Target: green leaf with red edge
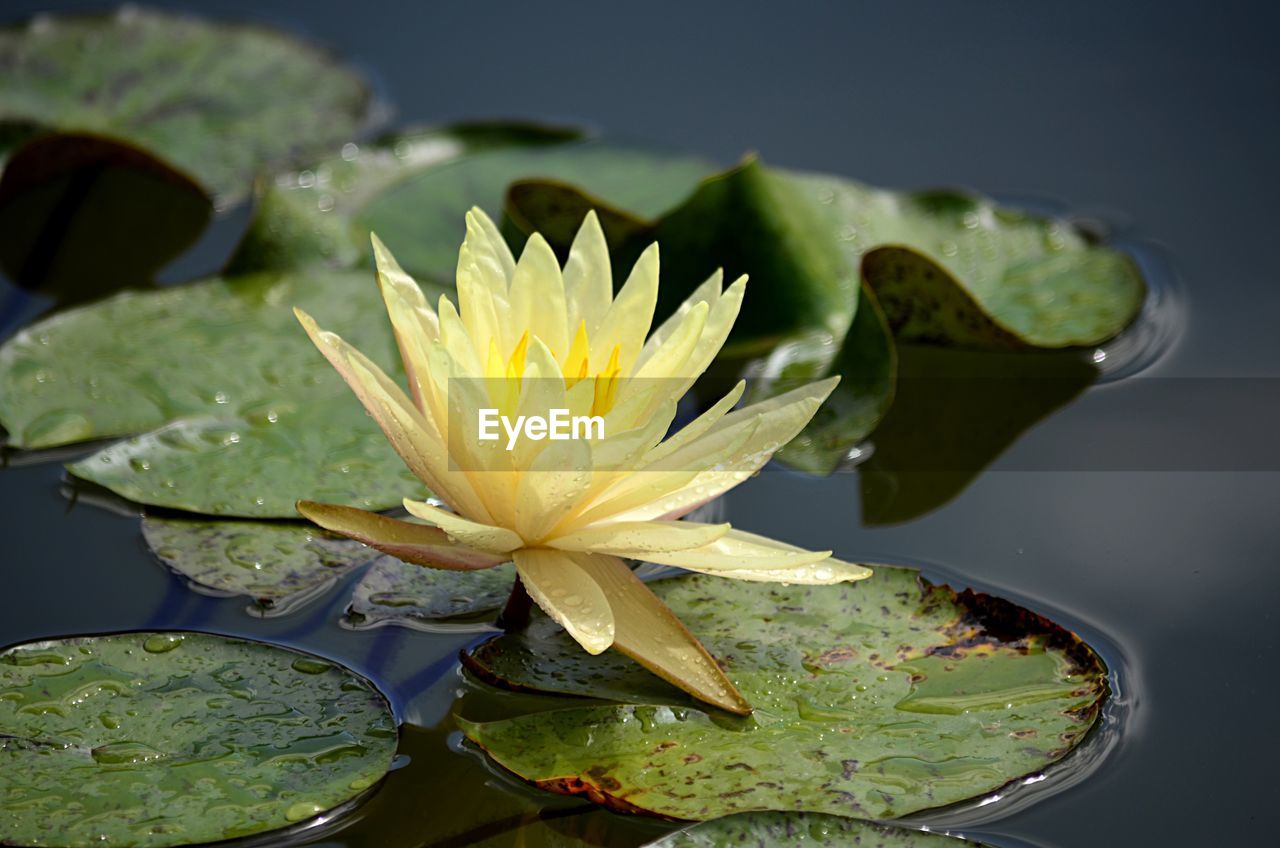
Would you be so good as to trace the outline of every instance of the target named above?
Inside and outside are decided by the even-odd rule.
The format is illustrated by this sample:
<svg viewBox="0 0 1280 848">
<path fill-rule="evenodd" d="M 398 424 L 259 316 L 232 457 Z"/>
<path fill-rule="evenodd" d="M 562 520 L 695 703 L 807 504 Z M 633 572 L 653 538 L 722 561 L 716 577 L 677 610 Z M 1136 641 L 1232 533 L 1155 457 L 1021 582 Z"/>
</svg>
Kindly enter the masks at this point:
<svg viewBox="0 0 1280 848">
<path fill-rule="evenodd" d="M 1096 653 L 1072 633 L 1005 600 L 928 583 L 913 569 L 876 565 L 874 577 L 854 584 L 786 587 L 695 575 L 658 581 L 651 586 L 700 638 L 756 711 L 745 719 L 700 706 L 615 653 L 590 657 L 545 618 L 524 633 L 504 635 L 472 649 L 464 663 L 484 679 L 521 690 L 605 698 L 617 704 L 570 706 L 481 723 L 458 719 L 466 735 L 499 764 L 536 785 L 559 792 L 580 794 L 616 809 L 696 821 L 758 809 L 795 809 L 865 818 L 886 818 L 979 797 L 1053 764 L 1086 738 L 1108 693 L 1107 671 Z"/>
</svg>

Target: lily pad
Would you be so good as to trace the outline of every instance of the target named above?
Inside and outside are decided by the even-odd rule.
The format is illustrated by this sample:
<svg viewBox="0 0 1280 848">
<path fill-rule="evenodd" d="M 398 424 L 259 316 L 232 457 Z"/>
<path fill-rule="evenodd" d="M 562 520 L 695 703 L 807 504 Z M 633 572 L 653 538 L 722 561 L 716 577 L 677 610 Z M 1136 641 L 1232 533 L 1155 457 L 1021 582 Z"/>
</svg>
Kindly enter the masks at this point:
<svg viewBox="0 0 1280 848">
<path fill-rule="evenodd" d="M 745 719 L 705 709 L 655 680 L 635 688 L 636 666 L 615 653 L 589 657 L 546 619 L 538 619 L 526 633 L 504 635 L 474 648 L 465 661 L 485 679 L 524 690 L 609 698 L 619 704 L 575 706 L 482 723 L 459 719 L 465 734 L 504 767 L 543 789 L 584 796 L 613 808 L 679 819 L 703 820 L 745 810 L 790 809 L 866 818 L 888 818 L 981 796 L 1025 775 L 1037 773 L 1068 754 L 1093 727 L 1108 691 L 1106 669 L 1097 654 L 1073 634 L 1027 610 L 995 597 L 931 584 L 912 569 L 877 565 L 873 578 L 858 583 L 808 587 L 755 584 L 702 576 L 684 576 L 650 584 L 718 659 L 756 711 Z"/>
<path fill-rule="evenodd" d="M 315 263 L 339 267 L 368 265 L 368 229 L 357 228 L 352 221 L 382 194 L 404 182 L 475 153 L 514 147 L 526 150 L 585 141 L 585 135 L 577 128 L 506 121 L 460 124 L 401 131 L 369 144 L 346 143 L 340 154 L 259 185 L 252 221 L 225 270 L 229 274 L 266 270 L 295 270 Z M 451 237 L 461 225 L 451 219 L 446 228 Z M 457 215 L 463 215 L 469 206 L 463 205 Z"/>
<path fill-rule="evenodd" d="M 515 578 L 514 568 L 510 564 L 487 569 L 468 571 L 433 569 L 406 563 L 389 556 L 380 556 L 354 589 L 345 622 L 358 630 L 392 624 L 430 630 L 440 621 L 495 610 L 502 606 L 512 588 Z"/>
<path fill-rule="evenodd" d="M 828 473 L 872 430 L 890 406 L 895 374 L 894 339 L 976 349 L 1055 348 L 1096 344 L 1121 332 L 1140 310 L 1146 287 L 1134 263 L 1118 251 L 1091 243 L 1066 222 L 1010 210 L 980 196 L 951 191 L 905 193 L 878 189 L 839 177 L 772 169 L 754 159 L 706 181 L 680 205 L 655 219 L 625 207 L 609 207 L 604 220 L 621 268 L 652 240 L 661 242 L 664 258 L 660 312 L 671 310 L 718 266 L 731 278 L 745 272 L 753 279 L 725 354 L 746 359 L 759 398 L 835 372 L 844 379 L 823 415 L 812 423 L 782 458 L 804 470 Z M 525 233 L 544 230 L 565 240 L 573 230 L 564 221 L 601 202 L 561 184 L 515 186 L 507 199 L 507 222 Z"/>
<path fill-rule="evenodd" d="M 423 280 L 452 287 L 465 211 L 478 205 L 496 215 L 502 211 L 504 191 L 514 181 L 536 178 L 570 180 L 624 207 L 657 213 L 679 202 L 713 167 L 703 158 L 607 144 L 569 128 L 514 123 L 457 125 L 402 133 L 365 147 L 350 145 L 345 154 L 276 181 L 263 192 L 258 213 L 229 267 L 233 270 L 292 267 L 323 260 L 342 265 L 369 264 L 367 235 L 373 230 L 394 252 L 403 268 Z"/>
<path fill-rule="evenodd" d="M 180 288 L 120 294 L 100 303 L 61 313 L 26 329 L 0 348 L 0 414 L 15 446 L 44 447 L 159 428 L 146 435 L 108 447 L 70 467 L 73 473 L 139 503 L 220 515 L 251 517 L 295 517 L 294 501 L 309 498 L 375 509 L 397 506 L 407 492 L 422 490 L 338 377 L 297 327 L 291 306 L 316 310 L 394 374 L 398 365 L 378 292 L 366 273 L 316 270 L 302 275 L 263 274 L 211 280 Z"/>
<path fill-rule="evenodd" d="M 143 432 L 71 466 L 74 474 L 142 504 L 225 516 L 294 517 L 294 502 L 302 498 L 374 509 L 391 508 L 419 488 L 356 401 L 297 326 L 290 307 L 301 306 L 398 376 L 401 369 L 371 270 L 340 270 L 365 262 L 369 221 L 396 227 L 388 210 L 398 203 L 418 203 L 404 246 L 426 279 L 451 277 L 465 210 L 475 203 L 497 203 L 510 173 L 572 173 L 643 207 L 680 182 L 684 191 L 707 167 L 698 160 L 577 142 L 568 130 L 517 125 L 472 125 L 397 137 L 288 180 L 264 194 L 262 210 L 233 261 L 237 274 L 155 292 L 131 292 L 39 322 L 0 347 L 0 417 L 13 447 L 40 448 Z M 449 272 L 428 267 L 448 245 Z M 249 272 L 257 264 L 276 270 Z M 389 191 L 399 200 L 381 200 Z"/>
<path fill-rule="evenodd" d="M 200 18 L 128 8 L 110 15 L 42 16 L 25 25 L 0 29 L 0 64 L 5 70 L 0 90 L 0 125 L 22 128 L 24 135 L 46 132 L 94 133 L 130 143 L 152 152 L 195 177 L 224 204 L 245 196 L 256 173 L 336 149 L 356 135 L 370 119 L 371 95 L 362 77 L 319 49 L 278 32 L 256 25 L 218 23 Z"/>
<path fill-rule="evenodd" d="M 430 630 L 443 620 L 496 610 L 505 600 L 516 576 L 511 566 L 464 572 L 429 568 L 402 562 L 355 541 L 327 533 L 313 525 L 299 522 L 269 522 L 146 516 L 142 523 L 144 538 L 159 560 L 203 589 L 219 595 L 247 595 L 256 601 L 250 611 L 266 617 L 286 614 L 324 595 L 343 577 L 365 566 L 370 567 L 354 588 L 345 623 L 360 629 L 392 624 Z"/>
<path fill-rule="evenodd" d="M 961 848 L 966 845 L 982 848 L 983 844 L 931 832 L 818 813 L 765 811 L 737 814 L 692 825 L 648 844 L 650 848 L 719 848 L 726 845 L 765 848 L 778 845 L 801 843 L 806 845 L 857 848 Z"/>
<path fill-rule="evenodd" d="M 330 590 L 341 578 L 378 555 L 359 542 L 329 534 L 309 524 L 250 521 L 215 521 L 147 516 L 142 521 L 143 535 L 154 554 L 168 567 L 190 579 L 196 585 L 220 594 L 247 595 L 255 601 L 255 608 L 262 616 L 274 616 L 292 611 Z"/>
<path fill-rule="evenodd" d="M 155 632 L 68 638 L 17 646 L 0 654 L 0 840 L 6 844 L 61 846 L 117 844 L 164 846 L 206 843 L 281 828 L 312 818 L 356 798 L 388 772 L 397 744 L 397 727 L 388 703 L 366 680 L 344 668 L 308 654 L 261 643 L 203 633 Z"/>
</svg>

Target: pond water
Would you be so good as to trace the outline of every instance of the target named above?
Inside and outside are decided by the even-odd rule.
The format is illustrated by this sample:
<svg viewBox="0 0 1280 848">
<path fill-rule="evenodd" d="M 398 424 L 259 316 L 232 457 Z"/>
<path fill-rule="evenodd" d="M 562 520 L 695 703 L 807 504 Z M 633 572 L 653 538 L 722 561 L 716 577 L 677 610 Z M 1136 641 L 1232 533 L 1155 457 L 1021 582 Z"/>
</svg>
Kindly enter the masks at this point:
<svg viewBox="0 0 1280 848">
<path fill-rule="evenodd" d="M 756 148 L 771 162 L 840 173 L 886 185 L 968 184 L 1014 201 L 1028 197 L 1106 221 L 1144 259 L 1168 299 L 1159 323 L 1177 338 L 1108 351 L 1133 367 L 1103 370 L 1107 379 L 1024 434 L 950 500 L 911 520 L 880 526 L 862 518 L 907 491 L 935 492 L 977 468 L 903 469 L 865 489 L 856 467 L 822 480 L 772 469 L 730 494 L 723 508 L 734 524 L 795 543 L 832 547 L 843 558 L 920 565 L 929 575 L 998 592 L 1083 633 L 1116 671 L 1120 694 L 1100 734 L 1042 781 L 980 806 L 917 816 L 914 820 L 1008 845 L 1187 844 L 1263 839 L 1277 753 L 1270 711 L 1280 692 L 1266 665 L 1276 650 L 1277 528 L 1280 287 L 1274 261 L 1275 149 L 1280 148 L 1280 62 L 1267 39 L 1280 18 L 1274 10 L 1225 10 L 1209 19 L 1184 4 L 1161 4 L 1156 11 L 1081 2 L 1063 10 L 885 5 L 784 14 L 708 4 L 652 3 L 621 10 L 478 6 L 312 3 L 305 13 L 263 0 L 175 5 L 262 19 L 300 30 L 364 64 L 401 108 L 398 124 L 506 114 L 592 121 L 613 133 L 729 160 Z M 379 682 L 406 724 L 402 764 L 370 799 L 345 816 L 292 837 L 297 843 L 352 846 L 638 844 L 669 827 L 531 790 L 462 747 L 449 718 L 460 697 L 473 717 L 499 705 L 459 675 L 455 655 L 482 636 L 387 628 L 354 632 L 336 624 L 347 596 L 342 590 L 292 615 L 263 620 L 245 614 L 245 601 L 199 595 L 151 559 L 128 508 L 67 484 L 57 460 L 13 456 L 0 475 L 6 537 L 0 645 L 63 634 L 146 628 L 199 629 L 274 641 L 335 658 Z M 246 221 L 241 212 L 225 218 L 165 275 L 177 280 L 216 268 Z M 46 307 L 47 299 L 6 284 L 0 291 L 0 331 L 6 336 Z M 6 15 L 99 3 L 6 4 Z"/>
</svg>

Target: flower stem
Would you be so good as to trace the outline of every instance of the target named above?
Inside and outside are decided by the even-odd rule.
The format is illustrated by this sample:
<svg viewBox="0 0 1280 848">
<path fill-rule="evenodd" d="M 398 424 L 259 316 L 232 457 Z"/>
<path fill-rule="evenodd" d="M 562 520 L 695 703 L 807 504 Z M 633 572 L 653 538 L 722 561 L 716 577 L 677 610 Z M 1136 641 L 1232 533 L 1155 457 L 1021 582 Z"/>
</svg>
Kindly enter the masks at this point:
<svg viewBox="0 0 1280 848">
<path fill-rule="evenodd" d="M 509 633 L 525 630 L 530 622 L 530 615 L 533 603 L 521 580 L 517 577 L 514 582 L 511 592 L 504 607 L 497 620 L 497 624 Z"/>
</svg>

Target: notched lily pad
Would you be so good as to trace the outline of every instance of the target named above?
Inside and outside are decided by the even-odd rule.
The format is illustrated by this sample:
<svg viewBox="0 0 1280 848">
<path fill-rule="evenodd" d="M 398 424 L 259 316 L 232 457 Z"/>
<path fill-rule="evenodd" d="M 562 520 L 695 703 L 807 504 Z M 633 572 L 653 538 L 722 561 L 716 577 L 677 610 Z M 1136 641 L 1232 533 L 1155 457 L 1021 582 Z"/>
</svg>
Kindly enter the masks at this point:
<svg viewBox="0 0 1280 848">
<path fill-rule="evenodd" d="M 197 178 L 224 203 L 239 199 L 249 190 L 255 173 L 335 149 L 353 138 L 370 118 L 371 96 L 360 76 L 313 46 L 261 26 L 223 23 L 129 7 L 111 15 L 42 16 L 25 25 L 0 29 L 0 66 L 5 69 L 0 95 L 0 126 L 22 127 L 26 136 L 39 132 L 91 132 L 126 141 L 150 151 Z"/>
<path fill-rule="evenodd" d="M 330 590 L 342 577 L 370 561 L 377 554 L 358 542 L 331 534 L 309 524 L 250 521 L 203 521 L 194 519 L 148 516 L 141 521 L 144 538 L 159 560 L 200 587 L 220 594 L 247 595 L 256 602 L 250 610 L 264 616 L 280 615 L 294 610 Z"/>
<path fill-rule="evenodd" d="M 801 843 L 805 845 L 855 848 L 961 848 L 965 845 L 983 848 L 984 844 L 930 832 L 817 813 L 764 811 L 738 814 L 696 824 L 670 834 L 649 844 L 649 848 L 719 848 L 726 845 L 765 848 L 778 845 Z"/>
<path fill-rule="evenodd" d="M 650 584 L 718 659 L 756 711 L 746 719 L 705 710 L 671 690 L 666 698 L 652 681 L 633 693 L 635 665 L 615 653 L 589 657 L 545 618 L 524 634 L 500 636 L 473 649 L 466 662 L 486 679 L 524 690 L 607 698 L 620 702 L 611 706 L 584 705 L 481 723 L 459 719 L 466 735 L 501 765 L 541 788 L 581 795 L 612 808 L 673 818 L 701 820 L 753 809 L 794 809 L 864 818 L 888 818 L 984 795 L 1065 757 L 1089 733 L 1109 689 L 1101 658 L 1077 637 L 1037 614 L 987 595 L 930 584 L 913 569 L 877 565 L 873 578 L 858 583 L 819 587 L 782 587 L 690 575 Z"/>
<path fill-rule="evenodd" d="M 878 189 L 835 176 L 772 169 L 754 159 L 706 180 L 680 204 L 656 218 L 626 207 L 606 206 L 605 224 L 619 267 L 627 267 L 642 247 L 657 239 L 663 247 L 663 286 L 659 312 L 670 311 L 718 266 L 731 278 L 745 272 L 753 279 L 725 355 L 744 359 L 758 398 L 836 372 L 843 380 L 826 409 L 781 457 L 803 470 L 829 474 L 875 426 L 891 404 L 895 375 L 895 339 L 983 350 L 1053 348 L 1097 344 L 1120 333 L 1141 309 L 1146 287 L 1135 264 L 1125 254 L 1091 242 L 1066 222 L 1004 208 L 983 197 L 955 191 L 899 192 Z M 522 233 L 545 229 L 563 251 L 573 230 L 568 221 L 601 203 L 590 195 L 556 183 L 514 185 L 507 198 L 507 223 Z"/>
<path fill-rule="evenodd" d="M 389 556 L 380 556 L 355 587 L 346 617 L 346 623 L 357 630 L 393 624 L 421 629 L 432 629 L 437 622 L 495 610 L 506 600 L 515 579 L 514 568 L 510 565 L 472 571 L 458 571 L 428 568 L 406 563 Z"/>
<path fill-rule="evenodd" d="M 16 646 L 0 655 L 0 842 L 18 845 L 83 846 L 107 843 L 154 847 L 206 843 L 287 827 L 349 802 L 376 783 L 389 770 L 397 743 L 396 722 L 387 701 L 363 677 L 319 657 L 262 643 L 192 632 L 156 632 L 68 638 Z"/>
</svg>

